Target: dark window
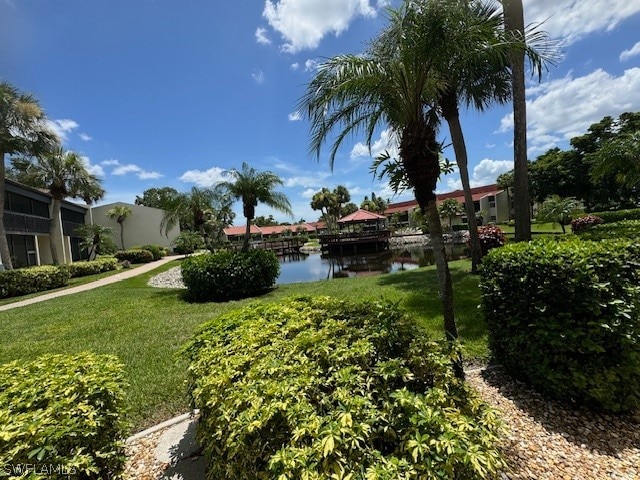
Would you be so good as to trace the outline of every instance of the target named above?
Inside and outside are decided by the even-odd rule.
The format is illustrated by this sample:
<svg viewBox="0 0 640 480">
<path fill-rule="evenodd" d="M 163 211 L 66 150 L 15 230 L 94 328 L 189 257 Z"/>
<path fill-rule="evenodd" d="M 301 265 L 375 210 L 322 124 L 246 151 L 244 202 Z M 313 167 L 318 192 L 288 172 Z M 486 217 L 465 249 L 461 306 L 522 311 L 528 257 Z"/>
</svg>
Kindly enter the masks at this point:
<svg viewBox="0 0 640 480">
<path fill-rule="evenodd" d="M 16 268 L 25 267 L 38 264 L 35 250 L 35 243 L 34 236 L 24 235 L 7 235 L 8 243 L 13 265 Z"/>
<path fill-rule="evenodd" d="M 61 211 L 62 220 L 65 221 L 82 224 L 84 223 L 84 214 L 82 213 L 63 208 Z"/>
<path fill-rule="evenodd" d="M 47 204 L 36 200 L 32 200 L 33 214 L 33 215 L 42 217 L 49 218 L 49 208 Z"/>
<path fill-rule="evenodd" d="M 38 216 L 46 218 L 49 218 L 49 209 L 47 203 L 36 200 L 11 192 L 7 192 L 5 196 L 5 210 L 12 212 Z"/>
<path fill-rule="evenodd" d="M 475 212 L 479 212 L 480 210 L 480 202 L 478 201 L 474 201 L 474 208 Z"/>
</svg>

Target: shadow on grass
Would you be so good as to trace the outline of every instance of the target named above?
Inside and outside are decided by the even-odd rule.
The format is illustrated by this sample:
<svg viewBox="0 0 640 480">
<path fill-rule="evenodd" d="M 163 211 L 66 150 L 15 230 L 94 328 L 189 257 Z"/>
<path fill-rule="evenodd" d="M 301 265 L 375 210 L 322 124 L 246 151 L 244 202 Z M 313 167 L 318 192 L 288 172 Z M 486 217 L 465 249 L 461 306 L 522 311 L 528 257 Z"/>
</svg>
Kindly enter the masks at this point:
<svg viewBox="0 0 640 480">
<path fill-rule="evenodd" d="M 392 286 L 407 293 L 402 305 L 407 312 L 427 319 L 428 327 L 438 327 L 442 325 L 442 306 L 439 295 L 437 277 L 435 269 L 427 269 L 421 268 L 397 274 L 381 276 L 377 283 L 382 286 Z M 468 266 L 466 263 L 461 265 L 451 265 L 451 276 L 454 293 L 454 306 L 456 320 L 460 336 L 465 341 L 479 341 L 484 339 L 487 334 L 486 325 L 481 312 L 478 307 L 481 300 L 478 284 L 480 278 L 467 271 Z"/>
<path fill-rule="evenodd" d="M 548 398 L 522 382 L 514 379 L 504 372 L 500 367 L 484 370 L 481 374 L 486 383 L 498 389 L 502 396 L 512 401 L 518 409 L 524 412 L 547 430 L 559 434 L 578 448 L 599 452 L 606 455 L 615 456 L 626 450 L 640 448 L 640 411 L 635 414 L 606 414 L 592 410 L 580 405 Z"/>
</svg>

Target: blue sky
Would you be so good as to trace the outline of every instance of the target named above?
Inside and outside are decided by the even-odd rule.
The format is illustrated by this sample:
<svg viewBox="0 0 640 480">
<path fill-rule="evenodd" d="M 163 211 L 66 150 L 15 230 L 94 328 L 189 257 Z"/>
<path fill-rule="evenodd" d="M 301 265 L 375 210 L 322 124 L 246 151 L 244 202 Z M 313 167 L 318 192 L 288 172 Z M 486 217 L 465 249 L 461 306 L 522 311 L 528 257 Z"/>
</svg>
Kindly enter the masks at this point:
<svg viewBox="0 0 640 480">
<path fill-rule="evenodd" d="M 101 177 L 108 194 L 102 202 L 132 201 L 147 188 L 171 186 L 179 190 L 208 186 L 219 180 L 224 169 L 239 168 L 244 160 L 257 169 L 273 171 L 282 177 L 297 219 L 315 220 L 319 213 L 309 209 L 310 196 L 324 186 L 347 185 L 356 204 L 372 191 L 390 198 L 389 186 L 375 181 L 369 172 L 371 157 L 357 137 L 346 141 L 331 173 L 324 150 L 319 162 L 308 154 L 308 126 L 295 115 L 295 106 L 319 61 L 337 54 L 362 52 L 366 43 L 384 26 L 383 0 L 255 0 L 240 2 L 145 0 L 0 0 L 0 78 L 37 96 L 67 148 L 82 153 L 90 169 Z M 531 82 L 528 87 L 529 155 L 532 159 L 555 145 L 566 149 L 570 137 L 584 133 L 589 125 L 607 115 L 616 116 L 625 111 L 640 111 L 640 2 L 628 0 L 524 0 L 526 24 L 545 21 L 543 28 L 562 43 L 563 60 L 545 75 L 542 83 Z M 467 142 L 473 186 L 491 183 L 512 165 L 512 124 L 509 105 L 483 113 L 465 112 L 462 121 Z M 444 192 L 461 187 L 456 173 L 442 178 L 437 191 Z M 373 152 L 389 149 L 387 132 L 381 131 Z M 260 206 L 257 213 L 289 221 L 293 220 Z M 439 137 L 447 141 L 446 124 Z M 239 207 L 236 225 L 243 223 Z"/>
</svg>

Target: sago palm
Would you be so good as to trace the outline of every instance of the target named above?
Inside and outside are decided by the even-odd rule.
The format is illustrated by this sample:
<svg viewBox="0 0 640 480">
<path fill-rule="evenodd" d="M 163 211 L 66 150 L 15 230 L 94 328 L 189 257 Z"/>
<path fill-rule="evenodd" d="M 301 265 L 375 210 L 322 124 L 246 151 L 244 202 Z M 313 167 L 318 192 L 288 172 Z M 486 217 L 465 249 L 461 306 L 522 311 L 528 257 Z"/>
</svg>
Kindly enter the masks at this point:
<svg viewBox="0 0 640 480">
<path fill-rule="evenodd" d="M 242 251 L 248 251 L 249 247 L 251 222 L 255 217 L 256 206 L 261 203 L 287 214 L 293 215 L 289 201 L 285 194 L 276 191 L 276 188 L 283 185 L 282 179 L 277 175 L 269 171 L 258 171 L 243 161 L 241 170 L 232 169 L 226 172 L 232 180 L 221 182 L 216 186 L 216 190 L 225 194 L 236 200 L 241 200 L 243 205 L 243 214 L 246 219 L 246 228 Z"/>
</svg>

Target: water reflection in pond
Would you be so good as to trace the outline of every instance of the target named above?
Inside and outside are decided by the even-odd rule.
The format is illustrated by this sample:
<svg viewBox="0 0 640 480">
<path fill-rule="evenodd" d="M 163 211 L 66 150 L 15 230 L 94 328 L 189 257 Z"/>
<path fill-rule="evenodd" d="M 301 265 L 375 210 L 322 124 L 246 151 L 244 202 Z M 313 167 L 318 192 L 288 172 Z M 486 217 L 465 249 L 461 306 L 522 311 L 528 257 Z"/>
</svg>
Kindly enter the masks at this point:
<svg viewBox="0 0 640 480">
<path fill-rule="evenodd" d="M 284 284 L 315 281 L 343 277 L 350 277 L 381 274 L 413 269 L 433 264 L 433 251 L 429 248 L 413 246 L 372 254 L 341 256 L 320 255 L 319 253 L 289 255 L 280 257 L 281 267 L 281 273 L 277 281 L 278 284 Z M 448 259 L 460 259 L 465 253 L 465 245 L 446 245 Z"/>
</svg>

